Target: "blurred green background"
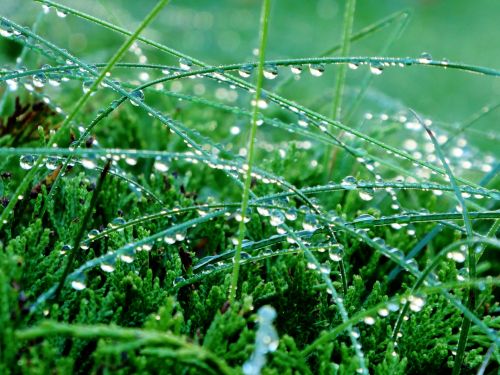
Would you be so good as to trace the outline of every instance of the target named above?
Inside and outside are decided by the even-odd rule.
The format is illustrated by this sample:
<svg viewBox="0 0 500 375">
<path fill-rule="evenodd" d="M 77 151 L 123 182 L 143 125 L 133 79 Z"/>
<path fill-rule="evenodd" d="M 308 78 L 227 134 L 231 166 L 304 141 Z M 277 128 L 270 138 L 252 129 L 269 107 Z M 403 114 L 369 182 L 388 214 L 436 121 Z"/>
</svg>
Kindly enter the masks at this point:
<svg viewBox="0 0 500 375">
<path fill-rule="evenodd" d="M 360 1 L 357 5 L 354 27 L 356 31 L 397 11 L 408 9 L 411 13 L 411 20 L 399 39 L 389 47 L 388 56 L 418 56 L 423 52 L 429 52 L 436 59 L 441 58 L 500 69 L 500 23 L 500 0 L 442 0 L 398 1 L 390 0 Z M 173 0 L 144 34 L 149 37 L 212 64 L 232 63 L 253 60 L 252 49 L 256 46 L 260 7 L 260 2 L 255 0 L 179 1 Z M 386 69 L 382 75 L 375 77 L 373 87 L 380 92 L 424 113 L 434 120 L 453 123 L 462 121 L 486 104 L 500 100 L 500 79 L 424 67 Z M 274 0 L 271 18 L 267 58 L 314 57 L 339 42 L 345 1 L 325 0 Z M 72 16 L 59 19 L 52 10 L 41 22 L 39 32 L 50 40 L 89 62 L 104 62 L 111 56 L 123 39 L 115 34 Z M 132 30 L 154 5 L 156 1 L 110 0 L 88 0 L 80 2 L 60 1 L 65 4 Z M 287 87 L 286 95 L 310 106 L 318 98 L 331 93 L 335 77 L 335 67 L 330 67 L 321 80 L 303 80 L 300 85 Z M 1 0 L 0 14 L 26 26 L 32 25 L 41 10 L 40 4 L 24 0 Z M 351 55 L 379 56 L 385 42 L 397 25 L 392 25 L 352 46 Z M 0 63 L 12 67 L 20 47 L 0 37 Z M 490 131 L 499 131 L 500 113 L 495 112 L 476 124 L 477 128 Z M 150 63 L 174 63 L 173 59 L 145 49 Z M 348 86 L 355 86 L 367 71 L 348 71 Z M 498 154 L 495 144 L 472 134 L 468 138 Z"/>
</svg>

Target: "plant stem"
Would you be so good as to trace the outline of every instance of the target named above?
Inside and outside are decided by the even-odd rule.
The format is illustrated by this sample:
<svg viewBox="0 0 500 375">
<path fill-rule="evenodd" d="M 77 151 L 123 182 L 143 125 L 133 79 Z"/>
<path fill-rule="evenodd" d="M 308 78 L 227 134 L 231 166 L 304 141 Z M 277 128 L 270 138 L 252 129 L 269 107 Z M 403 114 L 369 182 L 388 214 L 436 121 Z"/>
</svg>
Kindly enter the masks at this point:
<svg viewBox="0 0 500 375">
<path fill-rule="evenodd" d="M 355 10 L 356 0 L 348 0 L 344 12 L 342 38 L 340 56 L 348 56 L 350 51 L 350 44 Z M 340 120 L 341 115 L 342 99 L 345 83 L 347 68 L 346 64 L 342 64 L 339 68 L 335 88 L 333 99 L 332 116 L 333 119 Z"/>
<path fill-rule="evenodd" d="M 246 230 L 245 221 L 249 198 L 251 179 L 252 167 L 254 159 L 255 138 L 256 134 L 259 107 L 258 104 L 261 96 L 263 83 L 263 74 L 265 58 L 265 50 L 267 42 L 268 26 L 268 22 L 270 10 L 270 0 L 263 0 L 261 13 L 260 24 L 259 62 L 258 67 L 256 88 L 255 95 L 255 103 L 252 114 L 250 134 L 249 137 L 245 182 L 242 196 L 241 213 L 241 220 L 239 224 L 238 242 L 234 257 L 234 265 L 232 274 L 232 278 L 229 297 L 230 304 L 233 305 L 235 299 L 239 275 L 241 249 Z"/>
</svg>

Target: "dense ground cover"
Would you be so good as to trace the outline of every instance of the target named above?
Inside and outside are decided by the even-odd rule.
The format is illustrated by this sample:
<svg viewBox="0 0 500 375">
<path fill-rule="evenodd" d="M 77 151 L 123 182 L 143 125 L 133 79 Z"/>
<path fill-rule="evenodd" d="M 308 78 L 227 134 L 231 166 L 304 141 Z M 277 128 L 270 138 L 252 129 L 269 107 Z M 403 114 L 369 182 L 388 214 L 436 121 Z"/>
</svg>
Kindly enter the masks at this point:
<svg viewBox="0 0 500 375">
<path fill-rule="evenodd" d="M 455 15 L 434 27 L 442 32 L 442 39 L 411 27 L 450 11 L 449 6 L 414 4 L 414 9 L 402 10 L 381 1 L 376 7 L 351 0 L 343 2 L 207 2 L 93 2 L 66 5 L 39 0 L 22 8 L 15 2 L 4 2 L 0 22 L 0 117 L 0 373 L 16 373 L 305 374 L 497 373 L 499 364 L 498 245 L 498 101 L 498 50 L 485 51 L 480 60 L 468 61 L 495 30 L 494 2 L 484 1 L 482 26 L 469 25 L 470 31 L 460 39 L 453 30 L 469 21 Z M 437 57 L 419 48 L 427 43 L 439 49 L 445 42 L 448 29 L 458 42 L 474 37 L 459 59 Z M 478 7 L 459 1 L 455 8 L 471 14 Z M 455 45 L 441 49 L 453 54 Z"/>
</svg>

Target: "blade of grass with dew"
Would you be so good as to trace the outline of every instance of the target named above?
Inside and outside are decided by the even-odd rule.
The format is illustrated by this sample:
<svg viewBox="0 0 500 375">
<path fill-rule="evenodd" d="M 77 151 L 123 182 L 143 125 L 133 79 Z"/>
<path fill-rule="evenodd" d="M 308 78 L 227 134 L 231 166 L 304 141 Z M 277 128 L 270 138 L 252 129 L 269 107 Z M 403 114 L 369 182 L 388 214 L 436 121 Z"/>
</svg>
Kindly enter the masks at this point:
<svg viewBox="0 0 500 375">
<path fill-rule="evenodd" d="M 356 0 L 348 0 L 345 6 L 343 20 L 342 39 L 340 52 L 340 56 L 344 57 L 349 55 L 350 49 L 350 43 L 354 19 Z M 333 94 L 333 99 L 331 116 L 332 118 L 340 121 L 341 117 L 343 95 L 347 70 L 347 66 L 343 63 L 339 69 L 336 79 L 335 88 Z"/>
<path fill-rule="evenodd" d="M 255 139 L 257 130 L 257 124 L 259 109 L 258 103 L 261 97 L 263 82 L 263 77 L 265 57 L 265 51 L 267 43 L 268 26 L 270 10 L 270 0 L 263 0 L 260 20 L 259 45 L 259 60 L 256 87 L 255 96 L 255 105 L 253 109 L 248 145 L 246 169 L 246 174 L 244 182 L 244 187 L 242 196 L 241 213 L 241 218 L 238 231 L 238 241 L 234 257 L 234 265 L 230 290 L 229 293 L 229 302 L 232 307 L 235 301 L 239 274 L 240 261 L 242 245 L 246 229 L 245 219 L 247 214 L 247 210 L 251 183 L 251 175 L 254 158 Z"/>
</svg>

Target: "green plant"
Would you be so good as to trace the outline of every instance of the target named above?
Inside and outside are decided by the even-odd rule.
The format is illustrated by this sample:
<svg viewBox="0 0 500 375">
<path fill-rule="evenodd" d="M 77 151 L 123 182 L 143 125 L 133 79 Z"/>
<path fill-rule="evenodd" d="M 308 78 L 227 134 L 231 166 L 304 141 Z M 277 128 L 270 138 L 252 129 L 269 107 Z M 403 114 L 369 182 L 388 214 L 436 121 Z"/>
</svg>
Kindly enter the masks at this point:
<svg viewBox="0 0 500 375">
<path fill-rule="evenodd" d="M 493 373 L 499 366 L 498 247 L 498 164 L 493 152 L 467 143 L 465 133 L 498 139 L 498 134 L 472 128 L 500 107 L 495 102 L 456 126 L 431 119 L 373 88 L 373 78 L 388 70 L 432 68 L 442 75 L 475 73 L 490 81 L 500 76 L 496 69 L 432 58 L 428 53 L 417 57 L 351 57 L 349 52 L 354 44 L 394 28 L 381 47 L 384 56 L 405 29 L 410 12 L 401 10 L 354 32 L 356 0 L 346 0 L 340 44 L 327 49 L 320 57 L 268 59 L 273 33 L 273 1 L 262 1 L 258 43 L 257 61 L 213 65 L 141 35 L 169 1 L 160 0 L 133 32 L 89 14 L 49 0 L 37 0 L 43 7 L 31 30 L 2 15 L 0 35 L 21 50 L 17 64 L 1 69 L 0 179 L 0 373 L 241 373 L 286 374 L 413 373 Z M 108 57 L 105 62 L 93 61 L 104 55 L 81 56 L 64 48 L 54 35 L 44 36 L 45 22 L 62 22 L 62 18 L 82 21 L 88 34 L 95 26 Z M 304 69 L 310 70 L 316 92 L 296 95 L 294 87 L 304 80 Z M 319 76 L 337 67 L 334 86 L 321 87 Z M 106 44 L 114 42 L 117 35 L 125 38 L 115 54 Z M 366 74 L 352 83 L 349 71 L 366 68 Z M 196 22 L 209 23 L 208 13 L 200 12 Z M 135 6 L 125 2 L 130 14 Z"/>
</svg>

